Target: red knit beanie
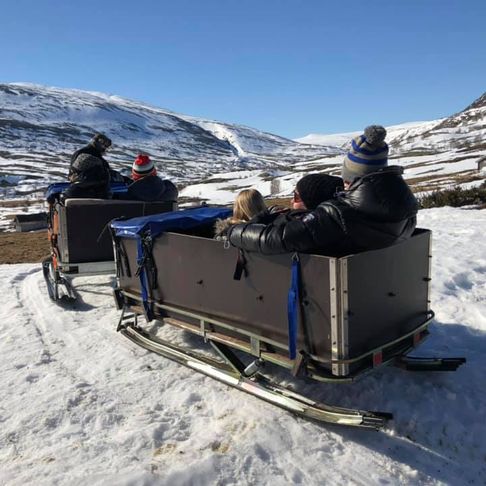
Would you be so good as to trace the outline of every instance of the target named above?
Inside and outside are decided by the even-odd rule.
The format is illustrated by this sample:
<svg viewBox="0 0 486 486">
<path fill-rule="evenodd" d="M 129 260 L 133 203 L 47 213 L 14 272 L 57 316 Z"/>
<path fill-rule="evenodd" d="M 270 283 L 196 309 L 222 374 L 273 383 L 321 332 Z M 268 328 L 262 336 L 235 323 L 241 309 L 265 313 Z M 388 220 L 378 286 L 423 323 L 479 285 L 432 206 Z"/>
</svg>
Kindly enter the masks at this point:
<svg viewBox="0 0 486 486">
<path fill-rule="evenodd" d="M 156 169 L 153 163 L 148 155 L 139 154 L 135 160 L 132 167 L 132 179 L 137 180 L 143 177 L 150 175 L 156 175 Z"/>
</svg>

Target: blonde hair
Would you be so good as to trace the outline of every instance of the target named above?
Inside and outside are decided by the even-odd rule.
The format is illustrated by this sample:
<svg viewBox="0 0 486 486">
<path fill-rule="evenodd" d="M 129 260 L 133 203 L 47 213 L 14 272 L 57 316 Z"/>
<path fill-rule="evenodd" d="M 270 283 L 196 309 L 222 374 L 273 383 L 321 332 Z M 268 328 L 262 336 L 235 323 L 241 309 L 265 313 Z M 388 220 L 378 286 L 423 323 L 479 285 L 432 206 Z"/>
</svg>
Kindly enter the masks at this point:
<svg viewBox="0 0 486 486">
<path fill-rule="evenodd" d="M 266 205 L 263 197 L 261 193 L 254 189 L 245 189 L 238 194 L 235 200 L 233 208 L 233 215 L 232 219 L 237 222 L 244 221 L 248 221 L 258 214 L 266 209 Z"/>
</svg>

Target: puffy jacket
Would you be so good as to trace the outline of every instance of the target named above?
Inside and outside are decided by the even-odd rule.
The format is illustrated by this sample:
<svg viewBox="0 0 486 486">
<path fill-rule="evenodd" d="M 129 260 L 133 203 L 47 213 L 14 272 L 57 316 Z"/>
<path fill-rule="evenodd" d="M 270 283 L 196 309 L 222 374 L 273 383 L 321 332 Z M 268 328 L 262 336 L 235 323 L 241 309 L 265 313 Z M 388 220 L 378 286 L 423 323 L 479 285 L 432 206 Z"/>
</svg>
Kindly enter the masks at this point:
<svg viewBox="0 0 486 486">
<path fill-rule="evenodd" d="M 162 180 L 157 175 L 143 177 L 128 186 L 128 191 L 120 196 L 125 200 L 135 200 L 147 202 L 155 202 L 172 201 L 176 202 L 178 198 L 178 191 L 175 185 L 170 180 Z"/>
<path fill-rule="evenodd" d="M 254 223 L 269 224 L 275 221 L 275 219 L 284 213 L 287 214 L 291 212 L 289 208 L 274 205 L 268 208 L 255 215 L 249 222 Z M 217 220 L 214 226 L 214 239 L 222 241 L 226 241 L 230 229 L 235 225 L 246 222 L 243 220 L 239 220 L 232 217 L 222 220 Z"/>
<path fill-rule="evenodd" d="M 75 151 L 71 157 L 70 163 L 70 167 L 68 175 L 69 180 L 71 180 L 73 172 L 73 166 L 78 156 L 82 154 L 86 154 L 94 156 L 101 160 L 105 169 L 109 173 L 110 177 L 110 181 L 115 182 L 127 182 L 124 176 L 115 170 L 111 169 L 103 154 L 96 146 L 90 143 L 85 146 Z"/>
<path fill-rule="evenodd" d="M 109 185 L 110 175 L 103 162 L 99 157 L 83 153 L 78 156 L 73 162 L 70 169 L 71 170 L 70 185 L 64 192 L 64 198 L 80 197 L 97 198 L 107 198 L 110 194 L 110 187 Z"/>
<path fill-rule="evenodd" d="M 73 171 L 73 165 L 78 157 L 78 156 L 82 154 L 86 154 L 91 155 L 100 159 L 106 171 L 110 172 L 110 168 L 108 163 L 103 157 L 103 153 L 96 148 L 93 144 L 90 143 L 74 152 L 72 156 L 71 155 L 69 174 L 70 179 Z"/>
<path fill-rule="evenodd" d="M 331 256 L 337 256 L 390 246 L 410 237 L 416 226 L 417 201 L 402 176 L 403 168 L 394 166 L 385 168 L 355 180 L 348 190 L 339 194 L 333 199 L 323 202 L 313 211 L 293 217 L 291 213 L 277 218 L 272 224 L 266 225 L 252 223 L 235 225 L 229 233 L 229 239 L 232 245 L 246 250 L 269 254 L 284 253 L 293 251 L 319 253 Z"/>
</svg>

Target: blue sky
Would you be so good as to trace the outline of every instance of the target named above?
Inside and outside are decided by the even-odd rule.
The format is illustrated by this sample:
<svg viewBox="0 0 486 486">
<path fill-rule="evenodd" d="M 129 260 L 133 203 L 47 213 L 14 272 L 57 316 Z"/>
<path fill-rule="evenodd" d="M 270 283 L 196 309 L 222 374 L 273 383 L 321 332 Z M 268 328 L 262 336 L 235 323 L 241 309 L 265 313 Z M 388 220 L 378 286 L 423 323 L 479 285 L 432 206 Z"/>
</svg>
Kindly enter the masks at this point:
<svg viewBox="0 0 486 486">
<path fill-rule="evenodd" d="M 369 123 L 391 124 L 439 118 L 461 110 L 486 90 L 486 1 L 482 0 L 188 0 L 97 0 L 12 0 L 2 4 L 0 22 L 0 82 L 26 81 L 54 86 L 100 91 L 148 102 L 177 112 L 246 125 L 292 138 L 312 133 L 331 133 L 359 130 Z"/>
</svg>

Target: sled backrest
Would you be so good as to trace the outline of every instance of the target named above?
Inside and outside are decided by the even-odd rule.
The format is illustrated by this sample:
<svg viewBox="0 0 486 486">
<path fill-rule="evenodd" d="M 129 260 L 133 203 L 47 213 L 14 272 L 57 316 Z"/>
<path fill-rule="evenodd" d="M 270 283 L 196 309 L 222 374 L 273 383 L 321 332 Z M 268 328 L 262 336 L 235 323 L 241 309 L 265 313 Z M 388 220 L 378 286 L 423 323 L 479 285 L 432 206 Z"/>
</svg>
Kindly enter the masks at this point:
<svg viewBox="0 0 486 486">
<path fill-rule="evenodd" d="M 57 238 L 57 244 L 61 259 L 63 263 L 80 263 L 106 261 L 112 261 L 114 257 L 111 237 L 108 223 L 114 219 L 125 219 L 177 210 L 177 202 L 149 202 L 95 199 L 67 199 L 64 204 L 56 203 L 55 209 L 58 214 L 59 226 Z"/>
<path fill-rule="evenodd" d="M 338 258 L 305 254 L 300 255 L 302 290 L 298 334 L 298 349 L 307 351 L 336 375 L 347 376 L 363 363 L 332 367 L 329 361 L 352 359 L 411 333 L 427 319 L 429 307 L 430 230 L 417 230 L 412 238 L 392 247 Z M 157 285 L 153 290 L 153 298 L 165 307 L 166 315 L 198 323 L 198 315 L 229 324 L 241 335 L 246 335 L 286 351 L 288 344 L 287 298 L 291 277 L 292 258 L 290 254 L 271 256 L 245 252 L 247 276 L 234 281 L 233 274 L 238 254 L 235 248 L 224 248 L 221 242 L 204 238 L 173 233 L 163 233 L 155 239 L 152 252 L 157 272 Z M 137 268 L 137 243 L 135 239 L 121 237 L 126 262 L 116 262 L 120 266 L 128 263 L 130 269 L 119 268 L 119 285 L 121 289 L 135 295 L 141 295 L 140 279 L 135 276 Z M 231 336 L 233 331 L 215 326 L 215 331 Z"/>
</svg>

